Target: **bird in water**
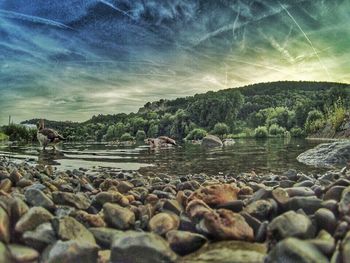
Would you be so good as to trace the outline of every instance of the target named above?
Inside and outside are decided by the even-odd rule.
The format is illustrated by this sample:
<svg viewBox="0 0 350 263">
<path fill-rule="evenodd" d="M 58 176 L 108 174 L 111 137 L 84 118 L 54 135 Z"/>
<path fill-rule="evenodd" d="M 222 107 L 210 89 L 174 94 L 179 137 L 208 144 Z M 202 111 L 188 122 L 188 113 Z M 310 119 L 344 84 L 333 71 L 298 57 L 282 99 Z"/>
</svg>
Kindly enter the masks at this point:
<svg viewBox="0 0 350 263">
<path fill-rule="evenodd" d="M 64 140 L 66 139 L 56 131 L 52 129 L 46 128 L 45 128 L 44 124 L 44 120 L 40 120 L 37 124 L 37 129 L 38 127 L 37 134 L 37 138 L 40 144 L 43 148 L 44 151 L 48 145 L 52 145 L 52 146 L 54 150 L 56 149 L 55 145 Z"/>
</svg>

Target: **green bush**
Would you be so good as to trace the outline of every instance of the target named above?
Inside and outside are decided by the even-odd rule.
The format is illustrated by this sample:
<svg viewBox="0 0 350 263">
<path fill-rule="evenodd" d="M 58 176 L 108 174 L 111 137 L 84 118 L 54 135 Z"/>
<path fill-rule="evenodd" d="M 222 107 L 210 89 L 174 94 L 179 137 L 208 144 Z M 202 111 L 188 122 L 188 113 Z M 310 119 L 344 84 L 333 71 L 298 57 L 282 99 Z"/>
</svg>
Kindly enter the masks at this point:
<svg viewBox="0 0 350 263">
<path fill-rule="evenodd" d="M 8 139 L 8 136 L 5 134 L 1 132 L 0 133 L 0 141 L 3 141 Z"/>
<path fill-rule="evenodd" d="M 280 126 L 276 124 L 272 124 L 269 128 L 269 134 L 273 136 L 284 136 L 285 130 L 286 132 L 285 128 L 281 127 Z"/>
<path fill-rule="evenodd" d="M 223 123 L 216 123 L 213 129 L 212 133 L 216 135 L 223 136 L 224 134 L 228 134 L 229 132 L 229 128 L 227 124 Z"/>
<path fill-rule="evenodd" d="M 257 127 L 254 131 L 254 136 L 257 138 L 267 138 L 268 136 L 268 131 L 266 127 L 264 126 L 261 126 Z"/>
<path fill-rule="evenodd" d="M 130 133 L 125 133 L 120 137 L 120 141 L 132 141 L 134 139 L 131 135 Z"/>
<path fill-rule="evenodd" d="M 15 124 L 11 124 L 7 126 L 4 126 L 3 129 L 3 133 L 9 137 L 9 140 L 14 141 L 31 142 L 36 140 L 36 129 L 32 129 L 27 127 L 23 125 Z"/>
<path fill-rule="evenodd" d="M 191 131 L 190 132 L 186 137 L 187 140 L 200 140 L 204 138 L 207 134 L 207 131 L 205 130 L 200 128 L 196 128 Z"/>
<path fill-rule="evenodd" d="M 323 115 L 323 113 L 317 110 L 313 110 L 308 113 L 308 114 L 305 125 L 305 129 L 307 133 L 314 133 L 324 126 Z"/>
<path fill-rule="evenodd" d="M 333 110 L 331 112 L 328 117 L 330 120 L 335 131 L 338 131 L 340 127 L 344 121 L 346 116 L 346 109 L 341 102 L 337 102 L 339 103 L 335 103 L 334 106 Z"/>
<path fill-rule="evenodd" d="M 142 130 L 138 130 L 136 134 L 136 140 L 139 141 L 144 141 L 142 140 L 146 139 L 146 133 Z"/>
<path fill-rule="evenodd" d="M 298 127 L 293 127 L 290 131 L 292 137 L 296 137 L 301 138 L 305 137 L 305 133 L 304 130 Z"/>
</svg>

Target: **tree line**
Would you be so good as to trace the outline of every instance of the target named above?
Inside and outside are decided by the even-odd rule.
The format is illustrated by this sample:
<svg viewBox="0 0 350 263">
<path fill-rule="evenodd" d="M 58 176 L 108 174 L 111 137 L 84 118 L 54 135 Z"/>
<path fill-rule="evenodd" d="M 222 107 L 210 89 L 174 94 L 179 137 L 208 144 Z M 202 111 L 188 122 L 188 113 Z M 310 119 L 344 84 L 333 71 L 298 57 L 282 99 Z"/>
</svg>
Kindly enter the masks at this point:
<svg viewBox="0 0 350 263">
<path fill-rule="evenodd" d="M 57 129 L 68 139 L 72 141 L 113 141 L 142 140 L 147 137 L 154 137 L 165 135 L 178 140 L 199 140 L 209 133 L 218 135 L 222 138 L 263 137 L 289 136 L 302 137 L 313 134 L 327 125 L 336 131 L 340 128 L 349 111 L 350 105 L 350 85 L 337 83 L 319 82 L 284 82 L 263 83 L 239 88 L 222 90 L 216 92 L 210 91 L 206 93 L 172 100 L 161 100 L 147 103 L 136 113 L 124 114 L 126 113 L 93 116 L 90 120 L 81 123 L 45 121 L 47 126 Z M 3 127 L 2 131 L 14 140 L 14 127 Z M 39 119 L 32 119 L 22 123 L 35 124 Z M 30 140 L 30 136 L 22 136 L 24 137 Z"/>
</svg>

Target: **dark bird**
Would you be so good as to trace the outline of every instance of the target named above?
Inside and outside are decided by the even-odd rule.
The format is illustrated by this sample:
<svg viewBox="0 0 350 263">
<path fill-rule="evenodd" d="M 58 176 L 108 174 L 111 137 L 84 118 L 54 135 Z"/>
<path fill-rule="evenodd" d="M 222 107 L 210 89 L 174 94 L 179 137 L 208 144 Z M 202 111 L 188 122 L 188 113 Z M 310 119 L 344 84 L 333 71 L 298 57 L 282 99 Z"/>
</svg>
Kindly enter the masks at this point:
<svg viewBox="0 0 350 263">
<path fill-rule="evenodd" d="M 62 136 L 56 131 L 52 129 L 46 128 L 45 128 L 44 124 L 44 120 L 40 120 L 37 124 L 38 131 L 37 132 L 37 138 L 40 144 L 43 148 L 44 151 L 47 145 L 52 145 L 53 149 L 57 149 L 55 147 L 55 145 L 64 140 L 66 139 Z"/>
</svg>

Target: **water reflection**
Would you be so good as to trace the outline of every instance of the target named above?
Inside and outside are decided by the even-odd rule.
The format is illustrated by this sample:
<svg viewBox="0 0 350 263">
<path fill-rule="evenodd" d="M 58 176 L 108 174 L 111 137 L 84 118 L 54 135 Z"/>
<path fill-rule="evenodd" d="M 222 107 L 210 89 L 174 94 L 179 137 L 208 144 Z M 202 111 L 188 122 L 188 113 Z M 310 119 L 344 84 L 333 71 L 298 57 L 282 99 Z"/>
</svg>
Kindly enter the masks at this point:
<svg viewBox="0 0 350 263">
<path fill-rule="evenodd" d="M 297 162 L 296 157 L 302 152 L 317 145 L 319 142 L 300 139 L 292 139 L 271 139 L 265 140 L 243 139 L 237 140 L 234 145 L 222 148 L 210 149 L 204 149 L 200 145 L 184 144 L 177 147 L 158 150 L 150 150 L 148 146 L 143 145 L 129 146 L 121 146 L 105 144 L 90 143 L 68 144 L 61 145 L 61 149 L 55 151 L 51 150 L 41 151 L 39 145 L 26 145 L 22 146 L 0 145 L 0 155 L 7 156 L 15 160 L 26 160 L 33 163 L 49 164 L 62 167 L 64 169 L 76 169 L 80 167 L 86 168 L 99 167 L 108 167 L 127 170 L 139 170 L 143 173 L 156 173 L 163 172 L 173 174 L 183 174 L 204 172 L 209 174 L 228 173 L 233 174 L 241 172 L 248 172 L 253 170 L 257 172 L 279 172 L 291 168 L 306 172 L 317 172 L 321 170 Z"/>
</svg>

